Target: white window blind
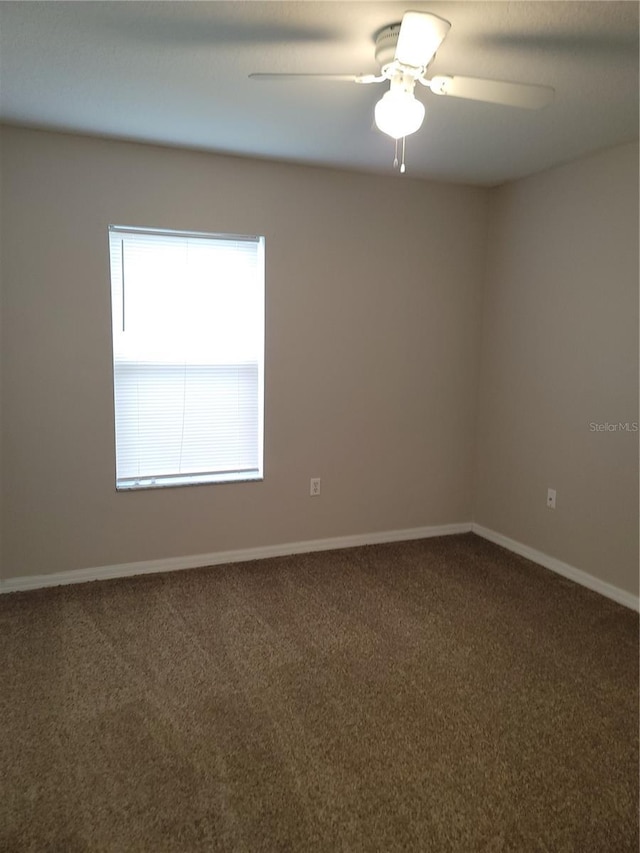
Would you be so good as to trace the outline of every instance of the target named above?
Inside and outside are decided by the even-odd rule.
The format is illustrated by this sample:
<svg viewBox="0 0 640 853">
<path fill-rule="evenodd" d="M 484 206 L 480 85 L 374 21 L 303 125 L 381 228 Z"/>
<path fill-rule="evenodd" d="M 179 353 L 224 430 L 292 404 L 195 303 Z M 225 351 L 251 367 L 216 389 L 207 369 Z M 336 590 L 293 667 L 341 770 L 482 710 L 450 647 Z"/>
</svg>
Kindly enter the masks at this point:
<svg viewBox="0 0 640 853">
<path fill-rule="evenodd" d="M 176 485 L 260 479 L 263 471 L 264 238 L 257 237 L 157 231 L 111 226 L 109 230 L 112 296 L 114 391 L 117 489 L 137 489 Z"/>
</svg>

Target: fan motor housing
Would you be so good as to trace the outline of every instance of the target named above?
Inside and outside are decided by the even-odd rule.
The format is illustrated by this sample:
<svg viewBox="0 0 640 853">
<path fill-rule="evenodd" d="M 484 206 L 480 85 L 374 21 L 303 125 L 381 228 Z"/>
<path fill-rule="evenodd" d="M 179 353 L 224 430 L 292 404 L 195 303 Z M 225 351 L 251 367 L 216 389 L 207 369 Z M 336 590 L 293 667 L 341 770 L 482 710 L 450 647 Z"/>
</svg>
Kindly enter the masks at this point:
<svg viewBox="0 0 640 853">
<path fill-rule="evenodd" d="M 386 66 L 394 60 L 401 24 L 397 23 L 389 26 L 383 29 L 376 38 L 375 47 L 375 58 L 381 67 Z"/>
</svg>

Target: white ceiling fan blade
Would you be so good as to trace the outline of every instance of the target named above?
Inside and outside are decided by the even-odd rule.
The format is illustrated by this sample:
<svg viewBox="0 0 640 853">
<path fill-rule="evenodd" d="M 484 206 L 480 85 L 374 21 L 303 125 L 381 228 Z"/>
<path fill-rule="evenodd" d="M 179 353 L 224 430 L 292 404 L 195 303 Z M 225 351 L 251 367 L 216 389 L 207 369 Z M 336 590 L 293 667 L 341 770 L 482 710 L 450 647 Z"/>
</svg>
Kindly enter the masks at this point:
<svg viewBox="0 0 640 853">
<path fill-rule="evenodd" d="M 436 76 L 427 84 L 434 94 L 475 100 L 528 109 L 540 109 L 553 101 L 556 92 L 553 88 L 546 86 L 523 84 L 460 76 Z"/>
<path fill-rule="evenodd" d="M 398 38 L 395 55 L 395 59 L 403 64 L 415 67 L 426 67 L 432 59 L 435 53 L 447 34 L 451 26 L 450 22 L 433 14 L 413 11 L 407 11 L 403 17 Z"/>
<path fill-rule="evenodd" d="M 248 75 L 250 79 L 261 81 L 275 81 L 279 80 L 300 81 L 331 81 L 365 83 L 376 82 L 383 79 L 382 77 L 378 78 L 374 75 L 346 74 L 325 74 L 303 73 L 253 73 Z"/>
</svg>

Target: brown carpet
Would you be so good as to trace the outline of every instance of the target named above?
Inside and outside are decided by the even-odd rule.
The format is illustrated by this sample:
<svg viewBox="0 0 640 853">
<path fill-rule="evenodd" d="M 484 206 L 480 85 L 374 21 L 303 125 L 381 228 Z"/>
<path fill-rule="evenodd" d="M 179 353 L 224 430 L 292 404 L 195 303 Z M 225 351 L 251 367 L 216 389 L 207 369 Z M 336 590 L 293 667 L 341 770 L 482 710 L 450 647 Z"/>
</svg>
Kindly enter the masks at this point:
<svg viewBox="0 0 640 853">
<path fill-rule="evenodd" d="M 638 615 L 470 534 L 460 536 L 296 556 L 205 569 L 7 595 L 0 598 L 0 744 L 1 748 L 0 847 L 3 851 L 114 851 L 248 851 L 613 851 L 638 851 Z"/>
</svg>

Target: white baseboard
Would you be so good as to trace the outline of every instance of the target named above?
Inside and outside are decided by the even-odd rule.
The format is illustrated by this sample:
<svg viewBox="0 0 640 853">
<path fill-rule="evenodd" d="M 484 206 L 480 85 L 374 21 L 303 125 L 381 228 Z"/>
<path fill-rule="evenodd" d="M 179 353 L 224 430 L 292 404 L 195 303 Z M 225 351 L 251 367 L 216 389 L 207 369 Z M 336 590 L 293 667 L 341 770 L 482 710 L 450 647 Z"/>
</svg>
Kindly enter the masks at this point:
<svg viewBox="0 0 640 853">
<path fill-rule="evenodd" d="M 577 583 L 636 611 L 640 609 L 639 597 L 603 581 L 553 557 L 476 523 L 467 522 L 338 537 L 235 550 L 73 570 L 67 572 L 0 579 L 0 594 L 63 585 L 204 567 L 230 563 L 374 544 L 396 542 L 472 532 Z"/>
<path fill-rule="evenodd" d="M 640 598 L 632 594 L 533 548 L 503 535 L 474 522 L 471 526 L 472 532 L 486 539 L 534 562 L 552 571 L 623 605 L 636 611 L 640 609 Z"/>
<path fill-rule="evenodd" d="M 419 539 L 470 532 L 472 528 L 471 522 L 386 531 L 252 548 L 154 560 L 82 569 L 59 573 L 17 577 L 0 580 L 0 594 L 70 584 L 195 568 L 274 557 L 375 544 Z"/>
</svg>

